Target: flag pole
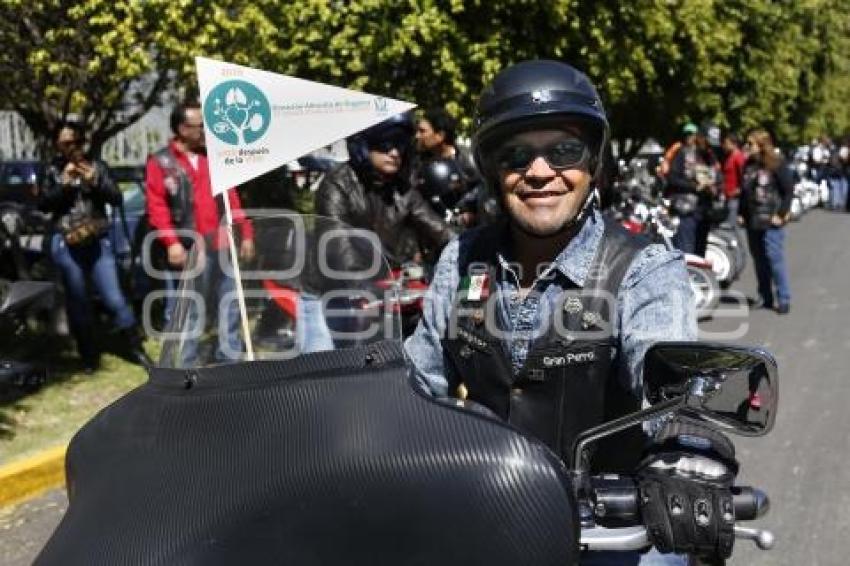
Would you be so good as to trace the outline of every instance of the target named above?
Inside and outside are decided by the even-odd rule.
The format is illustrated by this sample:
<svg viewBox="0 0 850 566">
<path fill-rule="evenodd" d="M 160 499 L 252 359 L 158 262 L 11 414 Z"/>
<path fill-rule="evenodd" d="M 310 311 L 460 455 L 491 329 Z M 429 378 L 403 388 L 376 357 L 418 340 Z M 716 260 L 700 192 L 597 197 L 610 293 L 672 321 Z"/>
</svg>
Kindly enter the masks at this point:
<svg viewBox="0 0 850 566">
<path fill-rule="evenodd" d="M 236 288 L 242 328 L 246 350 L 247 361 L 255 361 L 249 324 L 246 307 L 239 263 L 239 257 L 237 252 L 233 230 L 233 219 L 228 190 L 221 194 L 224 202 L 225 217 L 227 225 L 226 230 L 228 238 L 233 274 L 235 278 Z"/>
</svg>

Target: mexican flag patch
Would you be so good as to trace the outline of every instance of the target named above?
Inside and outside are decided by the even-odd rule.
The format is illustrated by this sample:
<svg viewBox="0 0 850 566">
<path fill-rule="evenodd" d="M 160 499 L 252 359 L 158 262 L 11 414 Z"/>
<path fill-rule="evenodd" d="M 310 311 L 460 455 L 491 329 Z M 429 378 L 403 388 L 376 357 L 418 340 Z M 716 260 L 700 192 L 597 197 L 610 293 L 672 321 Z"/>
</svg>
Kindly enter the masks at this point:
<svg viewBox="0 0 850 566">
<path fill-rule="evenodd" d="M 489 294 L 489 277 L 487 273 L 462 277 L 459 289 L 461 294 L 461 298 L 467 301 L 479 301 L 486 300 Z"/>
</svg>

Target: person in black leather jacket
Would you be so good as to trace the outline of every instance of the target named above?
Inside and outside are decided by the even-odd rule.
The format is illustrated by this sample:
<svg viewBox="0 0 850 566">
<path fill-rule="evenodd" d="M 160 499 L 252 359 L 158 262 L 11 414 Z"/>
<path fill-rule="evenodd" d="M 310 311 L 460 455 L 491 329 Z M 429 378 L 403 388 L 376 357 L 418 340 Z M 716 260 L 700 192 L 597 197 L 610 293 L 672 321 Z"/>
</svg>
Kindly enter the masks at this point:
<svg viewBox="0 0 850 566">
<path fill-rule="evenodd" d="M 453 234 L 443 220 L 438 217 L 419 192 L 411 189 L 410 157 L 413 134 L 413 126 L 409 115 L 401 114 L 392 117 L 347 139 L 350 161 L 337 166 L 328 172 L 318 187 L 315 199 L 315 213 L 339 220 L 354 227 L 373 231 L 378 235 L 386 254 L 392 262 L 401 263 L 407 260 L 422 260 L 418 242 L 425 242 L 438 252 L 449 240 Z M 345 257 L 344 243 L 338 243 L 341 248 L 338 253 Z M 347 254 L 353 258 L 359 254 Z"/>
<path fill-rule="evenodd" d="M 87 275 L 92 280 L 106 306 L 112 314 L 117 327 L 128 348 L 128 357 L 137 363 L 148 366 L 152 363 L 142 348 L 142 337 L 137 328 L 137 321 L 120 288 L 112 245 L 107 235 L 109 224 L 104 207 L 108 204 L 114 206 L 122 204 L 122 195 L 111 178 L 106 163 L 83 154 L 84 137 L 80 125 L 69 123 L 59 128 L 56 139 L 58 154 L 47 169 L 41 196 L 40 209 L 51 213 L 55 228 L 50 241 L 51 257 L 62 273 L 65 291 L 68 320 L 86 371 L 92 372 L 99 365 L 99 353 L 93 333 L 91 306 L 86 287 Z"/>
<path fill-rule="evenodd" d="M 673 238 L 674 246 L 686 253 L 693 253 L 701 256 L 705 255 L 710 224 L 706 214 L 713 200 L 720 191 L 721 174 L 718 162 L 703 131 L 689 129 L 684 142 L 673 159 L 667 178 L 667 191 L 673 211 L 679 218 L 679 226 Z"/>
<path fill-rule="evenodd" d="M 793 174 L 781 154 L 777 153 L 771 134 L 759 127 L 748 134 L 745 148 L 749 157 L 742 174 L 742 194 L 740 215 L 747 228 L 749 249 L 753 258 L 758 285 L 759 299 L 756 304 L 764 308 L 777 308 L 778 314 L 786 314 L 790 312 L 791 292 L 787 264 L 785 258 L 785 235 L 784 226 L 790 217 L 790 210 L 794 187 Z M 778 305 L 774 303 L 774 287 L 776 297 Z"/>
</svg>

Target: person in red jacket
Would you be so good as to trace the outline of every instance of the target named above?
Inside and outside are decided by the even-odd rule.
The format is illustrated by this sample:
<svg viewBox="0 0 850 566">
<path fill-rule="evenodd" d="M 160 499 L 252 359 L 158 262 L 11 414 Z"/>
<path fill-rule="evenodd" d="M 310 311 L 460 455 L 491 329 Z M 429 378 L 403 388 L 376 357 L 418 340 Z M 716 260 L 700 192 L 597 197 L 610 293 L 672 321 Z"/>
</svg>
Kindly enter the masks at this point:
<svg viewBox="0 0 850 566">
<path fill-rule="evenodd" d="M 157 268 L 165 268 L 166 304 L 165 320 L 169 322 L 174 306 L 176 273 L 185 267 L 189 250 L 197 243 L 202 243 L 209 259 L 205 263 L 203 283 L 205 290 L 215 291 L 219 302 L 234 288 L 233 279 L 222 272 L 218 254 L 227 252 L 226 233 L 221 229 L 223 210 L 212 193 L 203 128 L 203 116 L 200 104 L 196 102 L 185 102 L 175 107 L 171 115 L 170 123 L 174 136 L 165 147 L 149 156 L 146 167 L 146 204 L 149 226 L 158 233 L 151 255 Z M 244 216 L 238 194 L 231 189 L 222 197 L 229 199 L 234 222 L 239 228 L 240 241 L 239 252 L 241 261 L 250 261 L 255 255 L 253 226 Z M 236 329 L 231 333 L 230 348 L 236 348 L 238 343 L 238 315 L 234 304 L 233 319 L 228 321 L 228 326 Z M 220 348 L 217 357 L 223 357 Z"/>
<path fill-rule="evenodd" d="M 726 198 L 729 214 L 726 222 L 733 228 L 737 228 L 737 221 L 743 169 L 747 159 L 746 154 L 741 150 L 739 137 L 731 132 L 726 132 L 722 144 L 725 155 L 723 166 L 723 179 L 724 183 L 723 190 Z"/>
</svg>

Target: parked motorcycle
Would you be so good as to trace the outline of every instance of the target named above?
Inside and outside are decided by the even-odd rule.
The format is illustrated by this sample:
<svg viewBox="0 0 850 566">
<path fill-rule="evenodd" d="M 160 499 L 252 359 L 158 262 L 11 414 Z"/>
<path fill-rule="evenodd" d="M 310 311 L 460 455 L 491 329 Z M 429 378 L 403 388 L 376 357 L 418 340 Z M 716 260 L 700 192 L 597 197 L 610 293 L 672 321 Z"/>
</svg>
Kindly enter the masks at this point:
<svg viewBox="0 0 850 566">
<path fill-rule="evenodd" d="M 746 251 L 740 241 L 737 231 L 725 225 L 721 225 L 712 229 L 709 233 L 705 258 L 711 262 L 712 270 L 721 288 L 726 289 L 739 278 L 747 263 Z"/>
<path fill-rule="evenodd" d="M 818 183 L 814 169 L 810 165 L 810 150 L 808 146 L 800 146 L 793 152 L 791 167 L 795 175 L 795 197 L 804 212 L 819 205 L 827 205 L 829 192 L 828 185 L 825 181 Z M 792 209 L 792 217 L 794 212 Z"/>
<path fill-rule="evenodd" d="M 774 359 L 762 350 L 715 344 L 661 343 L 648 350 L 644 374 L 648 408 L 590 429 L 576 439 L 569 469 L 548 447 L 466 401 L 435 399 L 425 394 L 412 382 L 402 348 L 399 313 L 385 305 L 397 298 L 395 290 L 381 285 L 392 275 L 374 239 L 331 220 L 282 215 L 254 220 L 257 224 L 279 222 L 295 232 L 295 252 L 270 274 L 243 270 L 235 285 L 245 292 L 232 298 L 242 313 L 238 350 L 229 349 L 231 327 L 217 325 L 228 360 L 199 359 L 198 341 L 211 337 L 203 331 L 203 279 L 191 275 L 204 259 L 202 250 L 192 250 L 172 325 L 163 345 L 160 367 L 151 369 L 148 382 L 101 412 L 77 433 L 68 448 L 66 467 L 70 507 L 35 564 L 480 564 L 575 565 L 587 551 L 632 551 L 650 546 L 633 477 L 590 474 L 591 448 L 597 441 L 642 423 L 678 413 L 728 432 L 757 436 L 772 429 L 777 405 L 777 371 Z M 255 282 L 271 276 L 287 287 L 317 298 L 344 297 L 337 312 L 306 309 L 295 325 L 297 337 L 290 352 L 258 346 L 252 335 L 269 293 Z M 770 548 L 772 534 L 740 525 L 766 513 L 767 497 L 757 489 L 738 487 L 733 490 L 734 535 Z M 258 239 L 258 256 L 280 253 L 280 243 Z"/>
<path fill-rule="evenodd" d="M 794 161 L 792 164 L 792 169 L 795 175 L 794 194 L 792 198 L 790 210 L 791 220 L 796 221 L 800 219 L 807 211 L 821 203 L 821 194 L 819 186 L 812 177 L 808 165 L 803 161 Z"/>
<path fill-rule="evenodd" d="M 0 333 L 3 337 L 3 349 L 0 353 L 0 387 L 12 387 L 31 391 L 47 381 L 48 369 L 42 364 L 14 359 L 10 356 L 14 338 L 32 331 L 50 331 L 56 290 L 53 282 L 32 280 L 33 274 L 47 275 L 48 271 L 47 262 L 43 249 L 43 235 L 32 233 L 41 218 L 41 214 L 15 202 L 2 202 L 0 206 Z"/>
<path fill-rule="evenodd" d="M 635 234 L 643 234 L 664 245 L 669 249 L 674 249 L 672 238 L 678 226 L 678 218 L 670 214 L 670 203 L 665 199 L 648 200 L 639 192 L 633 192 L 625 195 L 615 209 L 607 212 L 622 223 L 626 229 Z M 695 254 L 685 253 L 685 258 L 690 284 L 695 296 L 697 315 L 700 320 L 710 317 L 719 304 L 721 292 L 720 283 L 714 270 L 713 257 L 702 257 Z M 721 253 L 722 249 L 716 248 L 712 250 Z M 715 243 L 720 240 L 715 236 Z"/>
</svg>

